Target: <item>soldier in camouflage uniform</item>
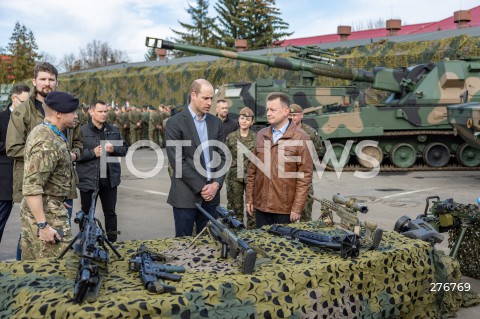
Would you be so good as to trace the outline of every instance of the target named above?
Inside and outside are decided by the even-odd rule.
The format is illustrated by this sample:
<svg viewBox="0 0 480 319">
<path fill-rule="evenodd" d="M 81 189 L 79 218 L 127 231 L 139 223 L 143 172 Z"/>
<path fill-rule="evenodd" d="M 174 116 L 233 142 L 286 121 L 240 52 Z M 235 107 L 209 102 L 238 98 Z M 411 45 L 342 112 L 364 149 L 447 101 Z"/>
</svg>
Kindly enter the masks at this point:
<svg viewBox="0 0 480 319">
<path fill-rule="evenodd" d="M 117 116 L 116 126 L 118 127 L 121 134 L 124 138 L 127 143 L 128 145 L 129 143 L 129 134 L 127 134 L 126 125 L 126 124 L 128 120 L 128 115 L 126 112 L 125 106 L 122 106 L 118 115 Z"/>
<path fill-rule="evenodd" d="M 43 123 L 35 127 L 28 136 L 25 148 L 25 167 L 23 183 L 23 193 L 24 197 L 21 204 L 22 241 L 21 239 L 22 260 L 32 260 L 42 258 L 58 256 L 68 245 L 73 238 L 68 220 L 67 210 L 63 204 L 64 200 L 72 191 L 75 186 L 72 182 L 74 170 L 66 138 L 62 131 L 68 128 L 74 128 L 78 117 L 75 111 L 79 104 L 78 100 L 68 93 L 55 91 L 48 94 L 44 100 L 45 117 Z"/>
<path fill-rule="evenodd" d="M 89 118 L 88 112 L 85 110 L 89 107 L 82 103 L 82 105 L 81 107 L 77 109 L 78 121 L 80 126 L 81 126 L 87 123 Z"/>
<path fill-rule="evenodd" d="M 303 116 L 303 111 L 302 107 L 297 104 L 291 104 L 290 109 L 290 118 L 295 121 L 296 125 L 304 131 L 310 138 L 315 148 L 317 155 L 321 154 L 322 149 L 322 145 L 317 132 L 310 126 L 302 122 Z M 304 208 L 302 212 L 300 221 L 303 222 L 312 221 L 312 215 L 313 199 L 309 196 L 306 201 Z M 313 188 L 313 183 L 309 190 L 309 195 L 314 195 Z"/>
<path fill-rule="evenodd" d="M 141 111 L 139 107 L 132 106 L 130 110 L 129 116 L 130 130 L 130 145 L 132 145 L 138 141 L 142 140 L 142 126 L 143 120 Z"/>
<path fill-rule="evenodd" d="M 167 105 L 164 110 L 165 111 L 161 113 L 162 115 L 162 127 L 160 131 L 161 139 L 162 139 L 161 143 L 161 147 L 164 148 L 165 148 L 165 129 L 167 120 L 171 117 L 171 105 Z"/>
<path fill-rule="evenodd" d="M 108 109 L 106 121 L 108 121 L 106 122 L 112 125 L 115 125 L 117 120 L 117 113 L 116 115 L 115 111 L 112 106 L 109 105 L 107 108 Z"/>
<path fill-rule="evenodd" d="M 249 161 L 247 157 L 243 154 L 243 176 L 240 176 L 237 172 L 237 168 L 242 163 L 237 163 L 237 156 L 238 152 L 237 143 L 242 143 L 248 150 L 252 151 L 255 146 L 256 134 L 250 130 L 254 117 L 253 112 L 249 107 L 244 107 L 240 112 L 238 121 L 239 125 L 239 129 L 229 134 L 226 139 L 226 144 L 230 151 L 232 156 L 232 164 L 227 175 L 227 195 L 228 203 L 227 208 L 234 211 L 235 217 L 243 222 L 246 217 L 247 221 L 246 225 L 248 229 L 255 229 L 255 217 L 244 213 L 244 198 L 247 176 L 246 177 Z"/>
<path fill-rule="evenodd" d="M 149 138 L 148 134 L 149 128 L 149 119 L 150 117 L 149 106 L 146 106 L 142 107 L 142 140 L 148 140 Z"/>
<path fill-rule="evenodd" d="M 157 111 L 153 106 L 150 106 L 149 109 L 150 114 L 149 119 L 149 129 L 148 134 L 149 140 L 155 143 L 160 146 L 160 132 L 163 127 L 162 128 L 162 123 L 163 119 L 162 116 L 161 111 Z"/>
</svg>

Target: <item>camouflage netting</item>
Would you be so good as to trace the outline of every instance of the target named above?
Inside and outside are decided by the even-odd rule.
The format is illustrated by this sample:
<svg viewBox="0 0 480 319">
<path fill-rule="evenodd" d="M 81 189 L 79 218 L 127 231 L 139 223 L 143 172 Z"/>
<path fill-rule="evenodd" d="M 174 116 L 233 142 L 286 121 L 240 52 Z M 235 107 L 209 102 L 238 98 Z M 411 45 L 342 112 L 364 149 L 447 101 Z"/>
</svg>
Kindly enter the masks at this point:
<svg viewBox="0 0 480 319">
<path fill-rule="evenodd" d="M 237 264 L 231 260 L 219 260 L 219 247 L 211 237 L 202 237 L 191 247 L 187 249 L 190 238 L 144 241 L 149 248 L 175 256 L 169 264 L 185 266 L 187 270 L 179 283 L 165 282 L 176 286 L 177 292 L 169 294 L 149 294 L 143 287 L 138 273 L 128 271 L 128 261 L 142 242 L 134 241 L 118 243 L 118 250 L 125 259 L 117 261 L 113 253 L 108 275 L 104 280 L 96 302 L 79 305 L 71 303 L 76 269 L 73 263 L 79 258 L 69 253 L 63 260 L 46 259 L 36 262 L 22 262 L 0 263 L 0 318 L 28 318 L 85 318 L 128 317 L 135 318 L 157 316 L 164 318 L 338 318 L 434 318 L 440 313 L 438 304 L 440 300 L 430 289 L 436 275 L 431 246 L 424 242 L 410 239 L 393 232 L 385 232 L 380 251 L 361 251 L 360 256 L 353 260 L 344 260 L 337 253 L 308 247 L 300 243 L 273 236 L 262 230 L 254 230 L 245 232 L 242 237 L 252 238 L 257 247 L 265 250 L 273 261 L 256 266 L 253 276 L 241 274 Z M 294 225 L 300 228 L 315 230 L 312 223 Z M 441 277 L 450 282 L 456 278 L 448 278 L 449 271 L 443 271 Z M 332 228 L 323 230 L 333 232 Z"/>
<path fill-rule="evenodd" d="M 470 223 L 467 229 L 463 240 L 460 246 L 456 257 L 460 264 L 460 270 L 463 275 L 477 279 L 480 279 L 480 210 L 478 205 L 474 204 L 458 204 L 455 208 L 457 214 L 469 216 Z M 448 241 L 450 250 L 454 247 L 456 241 L 459 237 L 462 229 L 459 227 L 449 231 L 449 239 Z"/>
<path fill-rule="evenodd" d="M 295 83 L 299 76 L 298 72 L 287 71 L 281 69 L 271 68 L 258 64 L 225 59 L 221 59 L 213 62 L 188 63 L 183 64 L 158 67 L 133 67 L 108 71 L 90 72 L 75 74 L 62 74 L 60 78 L 62 89 L 75 94 L 83 102 L 89 103 L 99 98 L 108 101 L 114 100 L 120 104 L 124 104 L 127 100 L 131 103 L 157 105 L 161 103 L 176 105 L 184 105 L 187 101 L 186 95 L 190 84 L 195 78 L 206 78 L 216 86 L 227 83 L 256 81 L 260 78 L 272 77 L 276 79 L 286 78 L 290 83 Z M 455 37 L 432 41 L 394 43 L 387 40 L 383 40 L 366 46 L 329 50 L 340 55 L 337 62 L 341 66 L 372 70 L 374 66 L 384 66 L 394 68 L 408 66 L 431 61 L 436 62 L 444 58 L 454 59 L 458 56 L 480 56 L 480 38 L 463 35 Z M 318 77 L 320 85 L 334 86 L 348 84 L 347 81 L 322 77 Z M 376 91 L 367 94 L 369 104 L 383 100 L 385 93 Z M 286 53 L 281 56 L 288 57 L 291 53 Z"/>
</svg>

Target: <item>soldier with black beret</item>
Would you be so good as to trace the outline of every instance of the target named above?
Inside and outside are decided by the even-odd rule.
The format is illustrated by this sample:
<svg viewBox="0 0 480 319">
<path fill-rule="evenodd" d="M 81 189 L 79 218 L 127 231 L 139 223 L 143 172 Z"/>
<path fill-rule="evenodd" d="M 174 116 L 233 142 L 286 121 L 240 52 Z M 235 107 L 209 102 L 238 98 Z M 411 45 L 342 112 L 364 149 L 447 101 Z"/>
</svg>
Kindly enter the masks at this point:
<svg viewBox="0 0 480 319">
<path fill-rule="evenodd" d="M 21 239 L 22 260 L 30 260 L 49 257 L 56 257 L 67 247 L 72 237 L 67 211 L 64 205 L 65 198 L 74 191 L 75 186 L 72 182 L 74 174 L 74 170 L 68 145 L 67 137 L 62 133 L 65 129 L 74 128 L 78 117 L 76 111 L 80 102 L 76 98 L 65 92 L 52 91 L 46 95 L 43 105 L 45 116 L 43 122 L 35 127 L 28 136 L 25 147 L 25 168 L 23 182 L 23 198 L 21 207 L 22 241 Z"/>
</svg>

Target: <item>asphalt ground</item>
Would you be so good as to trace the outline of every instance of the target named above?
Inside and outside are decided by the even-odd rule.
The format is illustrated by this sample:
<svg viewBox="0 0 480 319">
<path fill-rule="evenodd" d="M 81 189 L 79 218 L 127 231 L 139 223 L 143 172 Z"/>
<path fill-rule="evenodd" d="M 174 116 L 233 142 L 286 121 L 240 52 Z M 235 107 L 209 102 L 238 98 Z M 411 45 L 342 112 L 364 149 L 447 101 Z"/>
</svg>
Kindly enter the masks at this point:
<svg viewBox="0 0 480 319">
<path fill-rule="evenodd" d="M 313 181 L 315 197 L 331 199 L 334 194 L 338 193 L 348 197 L 354 197 L 368 206 L 369 211 L 366 215 L 358 216 L 363 220 L 373 221 L 386 230 L 393 230 L 394 224 L 401 216 L 406 215 L 413 219 L 425 210 L 427 196 L 438 195 L 442 200 L 451 198 L 460 203 L 475 203 L 478 194 L 478 185 L 480 181 L 480 172 L 464 172 L 458 171 L 381 173 L 374 177 L 367 179 L 361 178 L 353 172 L 333 172 L 316 170 Z M 159 154 L 149 149 L 138 149 L 122 159 L 122 182 L 119 187 L 117 208 L 118 214 L 118 228 L 121 232 L 118 240 L 136 240 L 174 237 L 174 226 L 172 208 L 166 202 L 170 184 L 166 166 L 166 159 L 163 152 Z M 7 224 L 0 246 L 0 261 L 15 260 L 17 243 L 20 231 L 19 204 L 15 205 Z M 464 308 L 457 312 L 457 318 L 476 319 L 480 310 L 480 305 L 469 308 Z M 470 283 L 474 291 L 480 292 L 480 280 L 464 277 L 463 282 Z M 320 203 L 315 202 L 313 208 L 313 220 L 319 217 Z M 221 189 L 221 204 L 226 207 L 226 197 L 225 188 Z M 436 247 L 448 252 L 447 239 Z M 97 217 L 103 220 L 101 205 L 97 205 Z M 74 213 L 79 210 L 80 204 L 78 198 L 74 203 Z M 78 228 L 75 224 L 72 232 L 77 233 Z M 142 174 L 152 176 L 149 178 L 141 178 Z"/>
</svg>

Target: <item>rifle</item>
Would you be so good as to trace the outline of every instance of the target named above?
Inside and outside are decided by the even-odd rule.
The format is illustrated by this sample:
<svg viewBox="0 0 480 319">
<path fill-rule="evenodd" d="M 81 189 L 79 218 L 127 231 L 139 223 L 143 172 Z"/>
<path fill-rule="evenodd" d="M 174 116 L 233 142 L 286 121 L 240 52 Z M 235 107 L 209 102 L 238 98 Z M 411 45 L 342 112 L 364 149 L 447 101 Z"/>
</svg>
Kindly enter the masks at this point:
<svg viewBox="0 0 480 319">
<path fill-rule="evenodd" d="M 122 257 L 106 237 L 103 229 L 99 220 L 95 218 L 95 203 L 98 189 L 92 195 L 91 205 L 87 216 L 83 211 L 77 212 L 73 222 L 79 224 L 80 231 L 59 256 L 58 259 L 63 258 L 67 251 L 73 247 L 75 253 L 80 257 L 80 261 L 74 288 L 74 302 L 81 304 L 85 298 L 89 302 L 94 302 L 97 298 L 99 289 L 103 279 L 99 272 L 98 265 L 92 262 L 98 262 L 106 266 L 109 260 L 109 256 L 106 244 L 111 248 L 118 258 Z M 76 243 L 77 239 L 80 242 Z"/>
<path fill-rule="evenodd" d="M 145 244 L 142 244 L 138 249 L 136 254 L 129 260 L 129 269 L 132 271 L 139 271 L 142 282 L 144 286 L 149 292 L 156 293 L 175 292 L 175 287 L 164 284 L 161 279 L 176 281 L 180 281 L 182 276 L 172 273 L 177 272 L 185 273 L 185 268 L 181 266 L 170 266 L 161 264 L 161 262 L 165 262 L 166 260 L 163 256 L 149 251 Z"/>
<path fill-rule="evenodd" d="M 450 253 L 450 257 L 455 258 L 466 233 L 467 228 L 471 226 L 474 223 L 478 223 L 480 220 L 480 213 L 477 205 L 465 205 L 456 202 L 451 198 L 441 201 L 439 196 L 430 196 L 426 198 L 426 205 L 424 213 L 416 217 L 425 221 L 431 224 L 438 232 L 442 233 L 460 228 L 460 233 Z M 430 200 L 434 200 L 430 209 L 429 211 Z"/>
<path fill-rule="evenodd" d="M 273 234 L 273 235 L 289 237 L 307 245 L 312 246 L 331 249 L 336 251 L 340 251 L 340 255 L 345 259 L 349 257 L 353 258 L 359 256 L 359 237 L 354 234 L 347 234 L 344 236 L 332 236 L 318 232 L 314 232 L 278 225 L 272 225 L 267 232 Z"/>
<path fill-rule="evenodd" d="M 335 212 L 341 218 L 340 226 L 355 233 L 356 235 L 360 236 L 362 229 L 366 235 L 361 237 L 361 243 L 371 246 L 368 249 L 377 249 L 381 241 L 383 234 L 383 230 L 377 227 L 377 224 L 369 221 L 362 222 L 361 223 L 357 215 L 357 211 L 365 215 L 368 211 L 368 206 L 358 203 L 353 199 L 348 200 L 340 194 L 333 195 L 332 201 L 325 199 L 320 199 L 312 195 L 309 195 L 311 198 L 321 203 L 322 207 L 322 211 L 321 218 L 325 221 L 327 225 L 333 225 L 333 219 L 332 212 Z"/>
<path fill-rule="evenodd" d="M 201 207 L 201 204 L 197 203 L 196 202 L 195 207 L 210 220 L 205 228 L 208 229 L 214 238 L 222 244 L 221 253 L 221 258 L 226 259 L 228 254 L 235 259 L 239 258 L 241 265 L 241 269 L 244 274 L 252 274 L 253 272 L 256 260 L 256 251 L 249 246 L 245 241 L 239 238 L 223 224 L 209 214 L 206 210 Z M 217 207 L 216 211 L 221 215 L 225 208 Z M 195 241 L 196 237 L 193 242 Z"/>
</svg>

